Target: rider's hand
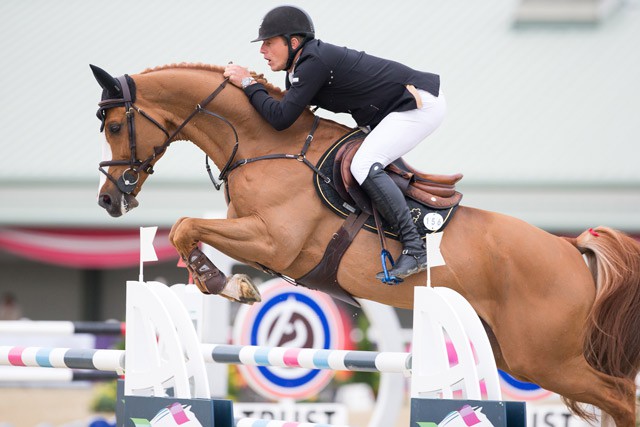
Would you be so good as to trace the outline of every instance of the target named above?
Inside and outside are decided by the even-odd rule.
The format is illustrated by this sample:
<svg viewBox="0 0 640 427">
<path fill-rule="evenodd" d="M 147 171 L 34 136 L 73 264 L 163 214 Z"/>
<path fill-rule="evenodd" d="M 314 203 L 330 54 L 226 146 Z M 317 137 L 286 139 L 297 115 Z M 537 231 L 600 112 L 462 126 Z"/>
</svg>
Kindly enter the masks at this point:
<svg viewBox="0 0 640 427">
<path fill-rule="evenodd" d="M 225 69 L 224 73 L 224 77 L 228 77 L 230 82 L 234 85 L 241 88 L 242 86 L 242 79 L 246 77 L 251 77 L 251 75 L 247 68 L 238 65 L 232 64 L 228 64 Z"/>
</svg>

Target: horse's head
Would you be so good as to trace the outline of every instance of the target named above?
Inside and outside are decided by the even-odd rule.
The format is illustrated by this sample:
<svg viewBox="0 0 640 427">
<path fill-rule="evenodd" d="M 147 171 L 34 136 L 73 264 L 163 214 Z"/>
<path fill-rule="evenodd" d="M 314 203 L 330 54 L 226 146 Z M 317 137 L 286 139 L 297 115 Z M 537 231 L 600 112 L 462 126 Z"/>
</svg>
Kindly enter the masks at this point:
<svg viewBox="0 0 640 427">
<path fill-rule="evenodd" d="M 220 170 L 219 180 L 225 181 L 226 174 L 238 166 L 234 162 L 236 156 L 255 157 L 258 149 L 262 153 L 283 148 L 283 134 L 278 133 L 261 118 L 240 89 L 227 90 L 214 105 L 213 101 L 227 85 L 228 81 L 223 75 L 224 68 L 199 64 L 173 64 L 144 71 L 131 77 L 126 75 L 115 78 L 96 66 L 90 65 L 94 75 L 103 90 L 98 112 L 106 139 L 99 170 L 102 174 L 98 198 L 98 202 L 111 216 L 118 217 L 139 205 L 136 196 L 156 163 L 175 139 L 192 141 L 210 157 Z M 304 140 L 314 118 L 310 111 L 306 111 L 304 117 L 287 131 L 291 137 L 285 141 L 297 147 L 300 140 Z M 256 76 L 276 98 L 280 98 L 283 92 L 269 84 L 260 76 Z M 242 133 L 247 141 L 260 139 L 261 144 L 246 144 L 240 149 L 238 142 Z M 207 170 L 216 189 L 220 186 L 212 176 L 207 162 Z M 214 83 L 218 83 L 213 92 L 205 92 Z M 195 124 L 195 116 L 207 117 Z"/>
<path fill-rule="evenodd" d="M 115 78 L 96 66 L 90 65 L 94 75 L 103 90 L 97 115 L 101 122 L 101 131 L 104 131 L 106 139 L 99 168 L 102 173 L 98 198 L 98 202 L 112 217 L 118 217 L 138 206 L 136 195 L 149 174 L 153 173 L 153 165 L 163 154 L 169 142 L 169 134 L 164 125 L 136 106 L 136 86 L 134 80 L 127 75 Z"/>
</svg>

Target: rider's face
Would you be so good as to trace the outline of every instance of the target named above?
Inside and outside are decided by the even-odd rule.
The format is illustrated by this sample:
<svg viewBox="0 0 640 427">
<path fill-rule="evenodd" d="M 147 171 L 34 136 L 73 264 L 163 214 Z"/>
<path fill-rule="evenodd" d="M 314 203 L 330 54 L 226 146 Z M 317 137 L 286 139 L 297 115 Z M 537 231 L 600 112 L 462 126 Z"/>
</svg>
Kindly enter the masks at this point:
<svg viewBox="0 0 640 427">
<path fill-rule="evenodd" d="M 281 35 L 264 40 L 259 51 L 267 62 L 272 71 L 281 71 L 285 69 L 288 57 L 288 47 L 285 39 Z"/>
</svg>

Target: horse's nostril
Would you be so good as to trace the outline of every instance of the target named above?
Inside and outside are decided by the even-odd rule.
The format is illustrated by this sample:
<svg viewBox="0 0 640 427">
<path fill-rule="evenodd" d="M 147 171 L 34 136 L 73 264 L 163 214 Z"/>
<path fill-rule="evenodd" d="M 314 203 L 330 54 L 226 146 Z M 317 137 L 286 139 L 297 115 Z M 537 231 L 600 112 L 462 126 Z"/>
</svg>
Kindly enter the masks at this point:
<svg viewBox="0 0 640 427">
<path fill-rule="evenodd" d="M 101 197 L 103 205 L 111 205 L 111 199 L 109 195 L 105 194 Z"/>
</svg>

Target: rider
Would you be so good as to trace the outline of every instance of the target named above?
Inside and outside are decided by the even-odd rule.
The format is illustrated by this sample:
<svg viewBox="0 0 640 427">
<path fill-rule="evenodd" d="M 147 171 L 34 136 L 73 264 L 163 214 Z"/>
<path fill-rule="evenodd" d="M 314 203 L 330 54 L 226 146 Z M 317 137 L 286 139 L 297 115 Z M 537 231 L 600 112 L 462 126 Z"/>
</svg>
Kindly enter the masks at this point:
<svg viewBox="0 0 640 427">
<path fill-rule="evenodd" d="M 232 84 L 242 88 L 257 111 L 278 131 L 290 127 L 310 104 L 335 112 L 348 112 L 362 129 L 369 132 L 353 159 L 350 171 L 383 217 L 399 234 L 404 250 L 388 274 L 402 278 L 426 269 L 427 260 L 425 248 L 401 191 L 384 170 L 386 166 L 408 152 L 435 130 L 443 121 L 446 110 L 446 101 L 440 90 L 440 79 L 438 75 L 414 70 L 400 63 L 372 56 L 362 52 L 326 43 L 316 39 L 312 20 L 306 12 L 294 6 L 279 6 L 265 14 L 255 42 L 262 41 L 260 50 L 272 71 L 286 71 L 286 93 L 280 101 L 270 96 L 264 86 L 256 81 L 245 67 L 231 64 L 226 67 L 224 74 Z"/>
</svg>

